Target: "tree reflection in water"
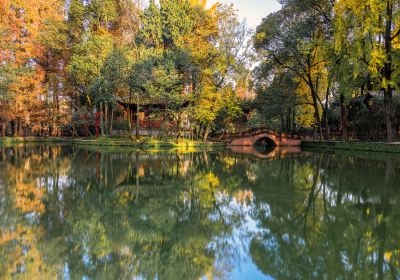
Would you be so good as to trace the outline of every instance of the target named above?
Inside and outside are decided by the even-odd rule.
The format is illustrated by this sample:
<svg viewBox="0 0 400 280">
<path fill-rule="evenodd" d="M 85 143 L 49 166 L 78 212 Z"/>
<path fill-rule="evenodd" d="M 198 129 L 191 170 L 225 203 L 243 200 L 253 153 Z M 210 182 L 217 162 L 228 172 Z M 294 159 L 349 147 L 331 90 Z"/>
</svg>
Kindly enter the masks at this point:
<svg viewBox="0 0 400 280">
<path fill-rule="evenodd" d="M 145 279 L 165 279 L 232 278 L 237 268 L 251 261 L 265 274 L 277 279 L 390 279 L 399 277 L 400 236 L 398 189 L 400 161 L 394 157 L 373 155 L 333 153 L 290 153 L 275 151 L 273 156 L 262 158 L 228 152 L 171 153 L 167 152 L 152 154 L 141 152 L 105 152 L 78 149 L 73 146 L 36 146 L 1 148 L 0 159 L 0 231 L 0 278 L 30 277 L 47 279 L 59 277 L 101 279 L 122 279 L 140 276 Z"/>
</svg>

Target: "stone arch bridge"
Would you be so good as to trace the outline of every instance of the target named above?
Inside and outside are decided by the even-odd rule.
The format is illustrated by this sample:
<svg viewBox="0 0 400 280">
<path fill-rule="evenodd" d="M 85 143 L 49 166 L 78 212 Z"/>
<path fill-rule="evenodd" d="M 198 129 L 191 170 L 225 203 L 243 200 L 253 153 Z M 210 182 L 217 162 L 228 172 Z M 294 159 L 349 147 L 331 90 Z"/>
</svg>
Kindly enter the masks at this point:
<svg viewBox="0 0 400 280">
<path fill-rule="evenodd" d="M 250 130 L 246 132 L 241 133 L 229 134 L 225 134 L 219 137 L 219 139 L 227 142 L 229 146 L 254 146 L 258 144 L 264 144 L 272 146 L 301 146 L 301 141 L 298 136 L 294 136 L 285 134 L 277 133 L 275 131 L 267 129 L 259 129 L 255 130 Z"/>
</svg>

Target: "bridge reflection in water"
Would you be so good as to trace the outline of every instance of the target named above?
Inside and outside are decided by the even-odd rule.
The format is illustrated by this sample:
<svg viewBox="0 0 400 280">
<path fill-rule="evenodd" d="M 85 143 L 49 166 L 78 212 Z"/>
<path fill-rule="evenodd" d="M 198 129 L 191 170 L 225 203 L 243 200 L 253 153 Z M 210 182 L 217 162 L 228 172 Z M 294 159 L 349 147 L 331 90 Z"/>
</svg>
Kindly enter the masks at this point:
<svg viewBox="0 0 400 280">
<path fill-rule="evenodd" d="M 274 146 L 268 145 L 257 145 L 253 146 L 229 146 L 230 151 L 234 153 L 248 156 L 252 156 L 259 159 L 269 159 L 273 160 L 286 157 L 286 155 L 293 154 L 297 154 L 302 152 L 301 148 L 297 146 L 281 147 Z"/>
</svg>

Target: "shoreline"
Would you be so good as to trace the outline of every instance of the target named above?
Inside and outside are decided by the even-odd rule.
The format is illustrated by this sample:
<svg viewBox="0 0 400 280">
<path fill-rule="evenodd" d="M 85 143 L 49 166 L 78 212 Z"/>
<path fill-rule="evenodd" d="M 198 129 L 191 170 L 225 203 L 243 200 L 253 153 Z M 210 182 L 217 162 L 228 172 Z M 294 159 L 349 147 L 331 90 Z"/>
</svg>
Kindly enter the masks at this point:
<svg viewBox="0 0 400 280">
<path fill-rule="evenodd" d="M 0 145 L 29 144 L 38 144 L 42 143 L 51 144 L 70 144 L 80 146 L 105 147 L 139 148 L 143 149 L 162 148 L 201 148 L 220 147 L 224 147 L 227 145 L 222 142 L 206 142 L 206 143 L 183 139 L 178 141 L 174 140 L 160 140 L 153 138 L 143 138 L 143 141 L 136 143 L 129 139 L 125 138 L 121 138 L 101 137 L 97 139 L 91 138 L 74 138 L 52 137 L 8 137 L 4 138 L 0 138 Z"/>
<path fill-rule="evenodd" d="M 391 153 L 400 153 L 400 143 L 392 143 L 378 142 L 355 142 L 349 141 L 351 142 L 333 141 L 302 141 L 302 146 L 301 144 L 302 149 L 313 149 L 336 150 L 359 151 L 368 152 Z"/>
<path fill-rule="evenodd" d="M 57 137 L 6 137 L 4 138 L 0 138 L 0 145 L 29 144 L 38 144 L 42 143 L 51 144 L 70 144 L 79 146 L 94 147 L 104 147 L 146 149 L 180 148 L 226 148 L 230 146 L 224 142 L 200 142 L 184 139 L 177 141 L 174 139 L 159 140 L 154 138 L 142 138 L 142 142 L 136 143 L 127 138 L 101 137 L 97 139 L 93 138 L 79 138 Z M 372 152 L 385 153 L 400 153 L 400 143 L 370 142 L 361 142 L 351 141 L 347 142 L 337 141 L 321 141 L 303 140 L 301 143 L 301 148 L 306 150 L 309 149 L 338 150 Z"/>
</svg>

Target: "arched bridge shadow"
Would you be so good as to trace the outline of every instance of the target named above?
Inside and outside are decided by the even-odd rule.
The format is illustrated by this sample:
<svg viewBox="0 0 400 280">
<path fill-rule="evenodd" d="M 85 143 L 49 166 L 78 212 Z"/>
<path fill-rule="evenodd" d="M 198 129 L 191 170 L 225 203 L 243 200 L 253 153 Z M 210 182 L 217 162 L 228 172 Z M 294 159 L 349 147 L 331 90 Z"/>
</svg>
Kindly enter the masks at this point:
<svg viewBox="0 0 400 280">
<path fill-rule="evenodd" d="M 266 146 L 257 145 L 253 146 L 230 146 L 229 149 L 232 153 L 237 154 L 249 156 L 264 160 L 281 158 L 287 155 L 292 154 L 297 154 L 302 152 L 301 148 L 296 146 L 288 147 Z"/>
</svg>

